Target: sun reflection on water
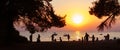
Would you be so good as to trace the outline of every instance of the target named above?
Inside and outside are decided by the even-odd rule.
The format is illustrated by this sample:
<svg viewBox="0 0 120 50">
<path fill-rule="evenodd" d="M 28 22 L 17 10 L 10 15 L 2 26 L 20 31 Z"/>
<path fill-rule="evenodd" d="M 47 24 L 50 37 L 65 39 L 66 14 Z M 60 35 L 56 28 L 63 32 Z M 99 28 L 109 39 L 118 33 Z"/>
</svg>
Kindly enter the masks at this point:
<svg viewBox="0 0 120 50">
<path fill-rule="evenodd" d="M 81 31 L 77 31 L 75 32 L 76 34 L 76 38 L 77 40 L 82 39 L 82 35 L 83 36 L 80 32 Z"/>
</svg>

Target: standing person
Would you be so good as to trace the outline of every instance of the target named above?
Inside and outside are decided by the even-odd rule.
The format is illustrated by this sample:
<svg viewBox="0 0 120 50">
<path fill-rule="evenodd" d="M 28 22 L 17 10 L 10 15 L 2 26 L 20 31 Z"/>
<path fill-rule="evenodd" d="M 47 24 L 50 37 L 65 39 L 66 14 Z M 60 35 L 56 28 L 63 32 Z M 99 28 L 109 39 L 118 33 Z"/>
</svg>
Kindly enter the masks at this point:
<svg viewBox="0 0 120 50">
<path fill-rule="evenodd" d="M 95 38 L 93 34 L 92 36 L 92 42 L 96 41 L 95 40 Z"/>
<path fill-rule="evenodd" d="M 108 33 L 107 36 L 107 40 L 109 40 L 110 35 Z"/>
<path fill-rule="evenodd" d="M 64 37 L 67 37 L 68 41 L 70 40 L 70 35 L 69 34 L 65 34 Z"/>
<path fill-rule="evenodd" d="M 98 37 L 97 36 L 96 41 L 99 41 Z"/>
<path fill-rule="evenodd" d="M 84 39 L 82 36 L 82 41 L 83 43 Z"/>
<path fill-rule="evenodd" d="M 60 42 L 62 42 L 62 38 L 60 37 L 59 36 Z"/>
<path fill-rule="evenodd" d="M 88 43 L 89 38 L 89 34 L 87 34 L 87 31 L 84 37 L 85 41 L 87 41 Z"/>
<path fill-rule="evenodd" d="M 105 37 L 104 35 L 105 39 L 105 40 L 109 40 L 110 35 L 108 33 Z"/>
<path fill-rule="evenodd" d="M 68 37 L 68 42 L 70 39 L 70 35 L 68 33 L 67 39 Z"/>
<path fill-rule="evenodd" d="M 51 37 L 51 41 L 54 41 L 54 35 L 52 33 Z"/>
<path fill-rule="evenodd" d="M 37 42 L 38 44 L 41 40 L 40 39 L 40 35 L 38 34 Z"/>
</svg>

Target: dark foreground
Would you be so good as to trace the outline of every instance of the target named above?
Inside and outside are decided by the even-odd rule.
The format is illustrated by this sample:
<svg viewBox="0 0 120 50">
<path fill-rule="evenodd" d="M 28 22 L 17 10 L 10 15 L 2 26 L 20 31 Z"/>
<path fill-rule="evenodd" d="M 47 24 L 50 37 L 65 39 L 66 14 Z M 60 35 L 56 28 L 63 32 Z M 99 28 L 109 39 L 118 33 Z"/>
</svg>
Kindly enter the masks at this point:
<svg viewBox="0 0 120 50">
<path fill-rule="evenodd" d="M 95 43 L 91 42 L 79 42 L 74 41 L 70 42 L 48 42 L 34 43 L 15 43 L 11 45 L 3 46 L 5 45 L 1 46 L 0 45 L 0 50 L 120 50 L 120 43 L 116 41 L 105 41 L 93 42 Z"/>
</svg>

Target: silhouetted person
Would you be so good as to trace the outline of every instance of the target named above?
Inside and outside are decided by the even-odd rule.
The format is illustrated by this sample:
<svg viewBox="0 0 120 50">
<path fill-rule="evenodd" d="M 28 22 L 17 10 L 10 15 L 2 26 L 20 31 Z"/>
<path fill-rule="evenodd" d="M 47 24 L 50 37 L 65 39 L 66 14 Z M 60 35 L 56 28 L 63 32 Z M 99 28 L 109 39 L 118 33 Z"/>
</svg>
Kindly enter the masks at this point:
<svg viewBox="0 0 120 50">
<path fill-rule="evenodd" d="M 30 38 L 30 42 L 32 42 L 32 33 L 29 38 Z"/>
<path fill-rule="evenodd" d="M 105 40 L 109 40 L 110 35 L 108 33 L 105 37 L 104 35 L 105 39 Z"/>
<path fill-rule="evenodd" d="M 93 34 L 92 36 L 92 42 L 96 41 L 95 40 L 95 38 Z"/>
<path fill-rule="evenodd" d="M 111 39 L 110 38 L 110 35 L 108 33 L 107 35 L 107 40 Z"/>
<path fill-rule="evenodd" d="M 84 40 L 88 42 L 89 38 L 89 35 L 87 33 L 87 31 L 84 37 Z"/>
<path fill-rule="evenodd" d="M 51 38 L 52 41 L 54 41 L 54 35 L 52 35 Z"/>
<path fill-rule="evenodd" d="M 58 35 L 54 32 L 55 33 L 51 35 L 51 40 L 54 41 L 55 41 L 54 36 Z"/>
<path fill-rule="evenodd" d="M 82 36 L 82 41 L 83 43 L 84 39 Z"/>
<path fill-rule="evenodd" d="M 62 38 L 60 37 L 59 36 L 60 42 L 62 42 Z"/>
<path fill-rule="evenodd" d="M 67 39 L 68 37 L 68 42 L 70 39 L 70 35 L 68 33 Z"/>
<path fill-rule="evenodd" d="M 66 34 L 63 36 L 67 37 L 68 41 L 70 40 L 70 35 L 68 34 Z"/>
<path fill-rule="evenodd" d="M 97 36 L 96 41 L 98 41 L 99 40 Z"/>
<path fill-rule="evenodd" d="M 40 41 L 40 35 L 38 33 L 37 43 L 41 42 Z"/>
</svg>

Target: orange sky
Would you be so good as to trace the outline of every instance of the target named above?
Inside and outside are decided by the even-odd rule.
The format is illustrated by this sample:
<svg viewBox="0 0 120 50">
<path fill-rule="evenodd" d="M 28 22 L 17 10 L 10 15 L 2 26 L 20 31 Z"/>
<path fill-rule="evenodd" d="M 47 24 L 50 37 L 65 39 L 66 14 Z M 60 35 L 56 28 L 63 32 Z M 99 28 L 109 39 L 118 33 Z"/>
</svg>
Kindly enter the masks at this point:
<svg viewBox="0 0 120 50">
<path fill-rule="evenodd" d="M 90 3 L 95 0 L 53 0 L 51 3 L 54 9 L 56 14 L 63 16 L 66 14 L 67 15 L 66 19 L 66 23 L 67 25 L 65 27 L 61 28 L 54 28 L 54 27 L 50 29 L 49 29 L 47 33 L 51 33 L 49 34 L 44 35 L 44 31 L 43 34 L 42 39 L 45 40 L 50 40 L 49 37 L 53 32 L 58 32 L 56 31 L 60 32 L 65 31 L 67 32 L 65 33 L 70 33 L 66 31 L 71 31 L 72 31 L 76 33 L 75 36 L 73 35 L 72 37 L 77 37 L 77 39 L 83 36 L 82 35 L 80 32 L 94 32 L 98 30 L 96 29 L 97 27 L 104 19 L 99 19 L 93 15 L 90 15 L 89 12 L 89 8 L 92 4 Z M 15 28 L 20 31 L 20 35 L 24 36 L 28 38 L 29 38 L 30 35 L 29 32 L 25 32 L 25 29 L 20 27 L 18 27 L 16 26 Z M 80 15 L 83 19 L 81 23 L 77 24 L 74 23 L 73 20 L 71 20 L 72 17 L 76 17 L 73 15 L 78 14 L 79 14 L 79 17 Z M 120 31 L 120 18 L 119 18 L 115 25 L 113 25 L 112 29 L 109 31 Z M 35 39 L 33 40 L 36 40 L 37 36 L 36 33 L 34 37 Z M 48 37 L 48 39 L 44 39 L 47 37 Z M 21 22 L 20 24 L 22 24 Z"/>
<path fill-rule="evenodd" d="M 68 0 L 70 1 L 66 0 L 54 0 L 51 2 L 52 4 L 56 14 L 61 15 L 65 15 L 66 14 L 67 15 L 66 20 L 66 24 L 67 24 L 64 28 L 64 29 L 68 28 L 66 29 L 73 30 L 84 30 L 94 28 L 98 27 L 97 26 L 101 21 L 95 17 L 91 15 L 90 15 L 88 11 L 89 11 L 89 8 L 91 5 L 92 0 Z M 84 18 L 82 22 L 79 24 L 78 25 L 74 23 L 71 23 L 72 19 L 70 22 L 69 19 L 70 21 L 69 17 L 70 19 L 74 14 L 78 14 Z"/>
<path fill-rule="evenodd" d="M 90 15 L 89 12 L 89 8 L 92 4 L 90 3 L 94 1 L 95 0 L 54 0 L 51 2 L 55 11 L 55 13 L 62 16 L 67 15 L 66 19 L 66 23 L 67 25 L 65 27 L 57 29 L 59 28 L 56 29 L 58 30 L 74 30 L 77 31 L 75 30 L 86 31 L 96 31 L 96 27 L 105 19 L 99 19 L 93 15 Z M 73 17 L 73 15 L 76 15 L 74 14 L 78 14 L 83 17 L 83 21 L 82 22 L 78 24 L 73 23 L 72 24 L 73 20 L 69 19 Z"/>
<path fill-rule="evenodd" d="M 48 30 L 49 31 L 78 31 L 85 32 L 88 31 L 86 32 L 91 31 L 97 31 L 96 27 L 97 29 L 97 26 L 105 19 L 99 19 L 93 15 L 90 15 L 89 12 L 89 7 L 92 6 L 91 2 L 95 1 L 93 0 L 53 0 L 51 3 L 55 11 L 55 13 L 62 16 L 67 15 L 66 20 L 66 26 L 62 28 L 54 28 L 54 27 Z M 76 16 L 76 14 L 82 17 L 83 18 L 81 23 L 77 24 L 70 18 L 72 18 Z M 120 22 L 119 18 L 120 19 L 119 17 L 118 20 L 115 25 L 113 25 L 112 29 L 109 30 L 112 31 L 120 31 L 120 27 L 119 29 L 120 25 L 119 27 Z M 24 29 L 19 29 L 22 30 Z"/>
</svg>

